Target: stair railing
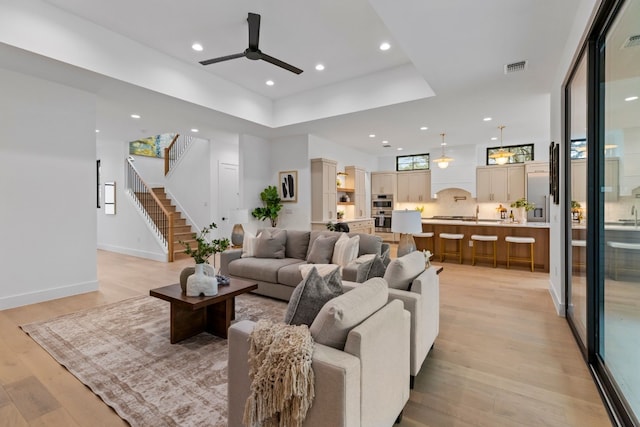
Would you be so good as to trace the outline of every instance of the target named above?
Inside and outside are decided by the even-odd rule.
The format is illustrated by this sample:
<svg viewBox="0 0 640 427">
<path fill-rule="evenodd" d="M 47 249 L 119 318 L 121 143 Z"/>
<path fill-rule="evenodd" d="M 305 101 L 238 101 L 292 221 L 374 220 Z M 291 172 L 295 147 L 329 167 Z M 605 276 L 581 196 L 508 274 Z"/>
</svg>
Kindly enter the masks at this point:
<svg viewBox="0 0 640 427">
<path fill-rule="evenodd" d="M 177 133 L 176 135 L 170 144 L 164 150 L 164 171 L 165 177 L 174 166 L 192 142 L 194 138 L 190 136 L 181 136 Z"/>
<path fill-rule="evenodd" d="M 133 199 L 163 244 L 167 248 L 168 258 L 168 262 L 173 262 L 174 258 L 173 248 L 174 244 L 174 214 L 166 209 L 149 185 L 143 180 L 130 159 L 127 159 L 125 167 L 127 178 L 127 188 Z"/>
</svg>

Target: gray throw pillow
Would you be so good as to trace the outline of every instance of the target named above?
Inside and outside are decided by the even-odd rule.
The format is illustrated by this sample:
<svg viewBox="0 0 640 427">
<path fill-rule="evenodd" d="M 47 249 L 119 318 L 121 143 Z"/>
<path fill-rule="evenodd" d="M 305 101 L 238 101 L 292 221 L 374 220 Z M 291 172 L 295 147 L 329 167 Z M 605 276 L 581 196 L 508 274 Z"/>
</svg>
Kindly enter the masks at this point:
<svg viewBox="0 0 640 427">
<path fill-rule="evenodd" d="M 306 260 L 308 263 L 317 264 L 331 264 L 335 244 L 338 239 L 339 234 L 334 235 L 319 235 L 313 242 L 311 248 Z"/>
<path fill-rule="evenodd" d="M 343 293 L 339 269 L 336 269 L 332 272 L 323 278 L 314 266 L 307 276 L 296 287 L 293 292 L 289 301 L 284 321 L 288 324 L 295 325 L 299 325 L 303 324 L 310 325 L 326 302 Z"/>
<path fill-rule="evenodd" d="M 364 263 L 359 265 L 357 269 L 356 282 L 358 283 L 362 283 L 372 278 L 377 277 L 384 277 L 386 266 L 383 261 L 382 257 L 379 255 L 375 255 L 373 259 Z"/>
<path fill-rule="evenodd" d="M 390 252 L 390 247 L 387 247 L 386 250 L 383 251 L 381 255 L 382 261 L 384 265 L 385 269 L 386 269 L 391 261 Z"/>
<path fill-rule="evenodd" d="M 267 229 L 261 232 L 255 243 L 254 252 L 254 257 L 259 258 L 285 258 L 286 231 L 282 229 Z"/>
</svg>

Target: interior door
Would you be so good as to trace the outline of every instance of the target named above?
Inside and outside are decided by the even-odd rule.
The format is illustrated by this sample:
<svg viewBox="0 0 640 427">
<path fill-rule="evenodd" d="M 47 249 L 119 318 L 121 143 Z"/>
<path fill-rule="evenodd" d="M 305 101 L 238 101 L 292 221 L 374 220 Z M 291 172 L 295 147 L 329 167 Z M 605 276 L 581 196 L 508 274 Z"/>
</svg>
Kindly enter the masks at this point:
<svg viewBox="0 0 640 427">
<path fill-rule="evenodd" d="M 230 238 L 233 225 L 229 219 L 231 210 L 238 209 L 240 201 L 239 188 L 239 168 L 237 164 L 219 163 L 219 170 L 218 199 L 218 210 L 219 220 L 215 221 L 218 227 L 218 235 L 220 238 L 225 237 Z"/>
</svg>

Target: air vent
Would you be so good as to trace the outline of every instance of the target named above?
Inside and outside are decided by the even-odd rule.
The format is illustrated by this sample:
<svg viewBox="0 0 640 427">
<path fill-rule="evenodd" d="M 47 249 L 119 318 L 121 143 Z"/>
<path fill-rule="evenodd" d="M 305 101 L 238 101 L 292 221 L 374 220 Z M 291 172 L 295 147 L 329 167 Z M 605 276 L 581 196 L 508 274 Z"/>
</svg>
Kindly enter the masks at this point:
<svg viewBox="0 0 640 427">
<path fill-rule="evenodd" d="M 520 61 L 515 63 L 507 64 L 504 67 L 504 73 L 507 74 L 517 72 L 525 71 L 527 67 L 527 61 Z"/>
<path fill-rule="evenodd" d="M 392 146 L 390 144 L 387 144 L 383 145 L 383 148 L 389 148 Z"/>
<path fill-rule="evenodd" d="M 636 35 L 633 35 L 628 38 L 623 45 L 622 48 L 628 48 L 638 46 L 640 45 L 640 34 Z"/>
</svg>

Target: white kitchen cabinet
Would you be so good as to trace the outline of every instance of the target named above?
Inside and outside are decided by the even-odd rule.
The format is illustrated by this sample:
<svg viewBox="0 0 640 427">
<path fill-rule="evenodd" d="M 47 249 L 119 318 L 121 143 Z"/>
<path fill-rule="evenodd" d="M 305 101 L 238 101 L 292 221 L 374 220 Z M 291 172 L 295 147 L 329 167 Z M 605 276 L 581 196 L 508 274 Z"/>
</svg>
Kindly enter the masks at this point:
<svg viewBox="0 0 640 427">
<path fill-rule="evenodd" d="M 337 177 L 337 162 L 332 160 L 321 158 L 311 159 L 311 221 L 318 221 L 327 222 L 336 220 L 337 196 L 337 189 L 336 185 Z"/>
<path fill-rule="evenodd" d="M 525 196 L 525 184 L 524 165 L 511 165 L 509 166 L 494 166 L 478 167 L 476 177 L 476 193 L 478 202 L 492 202 L 509 203 Z"/>
<path fill-rule="evenodd" d="M 397 180 L 395 172 L 371 172 L 371 195 L 384 194 L 391 194 L 395 196 L 397 193 Z"/>
<path fill-rule="evenodd" d="M 354 166 L 345 166 L 346 180 L 346 187 L 353 189 L 352 200 L 354 202 L 353 213 L 353 219 L 364 218 L 366 217 L 367 208 L 366 203 L 366 196 L 365 181 L 366 171 L 362 168 Z"/>
<path fill-rule="evenodd" d="M 586 159 L 577 159 L 571 161 L 571 200 L 583 203 L 587 201 L 587 163 Z M 603 189 L 605 196 L 605 202 L 617 201 L 619 196 L 619 158 L 605 158 L 604 185 Z"/>
<path fill-rule="evenodd" d="M 423 203 L 431 200 L 430 194 L 431 190 L 431 171 L 416 171 L 414 172 L 399 172 L 397 175 L 397 197 L 396 202 L 401 203 L 411 202 L 414 203 Z"/>
</svg>

